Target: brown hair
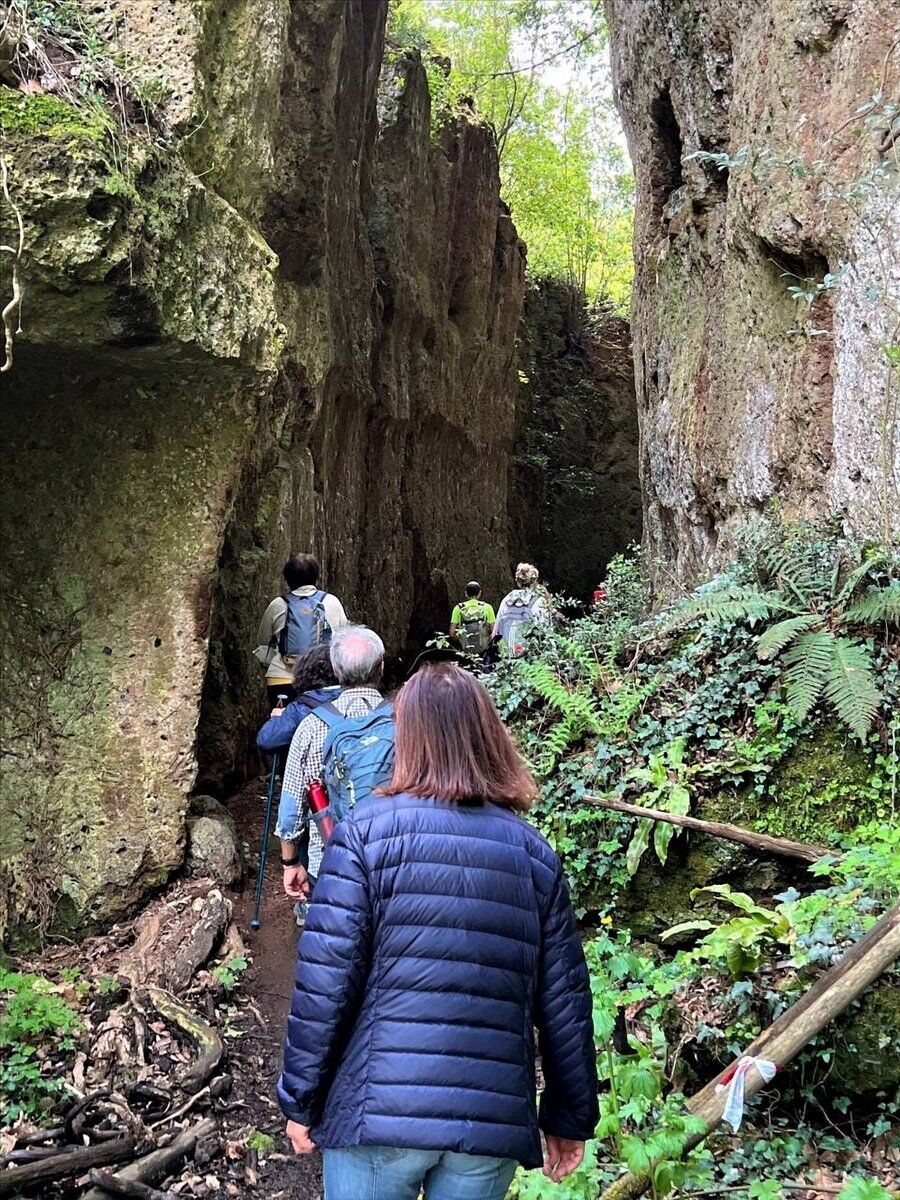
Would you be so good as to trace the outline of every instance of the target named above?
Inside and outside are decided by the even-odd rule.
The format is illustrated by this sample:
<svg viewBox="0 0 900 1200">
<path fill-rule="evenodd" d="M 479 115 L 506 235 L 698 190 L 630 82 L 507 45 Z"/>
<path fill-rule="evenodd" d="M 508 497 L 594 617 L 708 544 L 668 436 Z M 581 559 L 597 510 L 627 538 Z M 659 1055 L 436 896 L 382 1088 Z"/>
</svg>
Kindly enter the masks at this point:
<svg viewBox="0 0 900 1200">
<path fill-rule="evenodd" d="M 526 812 L 537 795 L 537 788 L 485 689 L 466 671 L 451 663 L 426 664 L 400 689 L 395 706 L 396 732 L 396 756 L 392 780 L 379 791 L 387 795 L 403 793 L 449 801 L 485 800 L 515 811 Z"/>
</svg>

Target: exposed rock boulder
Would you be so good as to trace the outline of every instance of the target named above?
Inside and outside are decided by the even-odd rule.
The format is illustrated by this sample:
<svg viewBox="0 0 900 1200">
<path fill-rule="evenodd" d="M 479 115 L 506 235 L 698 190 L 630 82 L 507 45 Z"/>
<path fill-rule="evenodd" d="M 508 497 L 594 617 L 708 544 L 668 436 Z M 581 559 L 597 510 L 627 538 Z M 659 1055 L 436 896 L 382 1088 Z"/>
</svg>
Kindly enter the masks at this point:
<svg viewBox="0 0 900 1200">
<path fill-rule="evenodd" d="M 115 7 L 130 63 L 170 85 L 152 136 L 137 131 L 111 150 L 103 130 L 58 98 L 1 88 L 11 193 L 24 218 L 26 307 L 13 370 L 3 378 L 4 745 L 6 758 L 0 926 L 50 918 L 69 925 L 106 921 L 128 909 L 183 861 L 187 796 L 198 775 L 219 783 L 245 774 L 251 735 L 264 709 L 260 670 L 249 656 L 260 611 L 280 588 L 279 569 L 290 549 L 313 548 L 352 616 L 376 624 L 394 650 L 445 613 L 444 606 L 470 574 L 505 575 L 507 459 L 515 428 L 514 342 L 524 284 L 524 251 L 499 200 L 497 164 L 489 132 L 464 115 L 434 142 L 424 72 L 414 61 L 392 76 L 381 134 L 376 108 L 387 0 L 242 0 L 126 1 Z"/>
<path fill-rule="evenodd" d="M 895 97 L 900 76 L 895 5 L 871 0 L 853 4 L 790 0 L 775 5 L 739 0 L 606 0 L 618 105 L 625 124 L 637 178 L 636 285 L 633 326 L 646 532 L 651 549 L 684 582 L 726 556 L 737 520 L 775 500 L 788 514 L 837 515 L 851 532 L 885 538 L 900 526 L 900 423 L 896 418 L 900 382 L 883 349 L 897 342 L 896 305 L 900 234 L 895 125 L 889 130 L 871 96 Z"/>
<path fill-rule="evenodd" d="M 605 309 L 589 309 L 576 291 L 560 281 L 542 278 L 528 289 L 520 334 L 523 377 L 520 394 L 520 430 L 511 475 L 511 535 L 514 557 L 535 561 L 553 590 L 588 601 L 609 560 L 641 536 L 641 502 L 638 472 L 638 438 L 633 366 L 628 323 Z"/>
<path fill-rule="evenodd" d="M 242 859 L 234 821 L 226 807 L 212 797 L 200 796 L 193 798 L 187 824 L 187 834 L 188 864 L 194 873 L 208 877 L 225 886 L 232 886 L 239 882 L 243 873 Z"/>
</svg>

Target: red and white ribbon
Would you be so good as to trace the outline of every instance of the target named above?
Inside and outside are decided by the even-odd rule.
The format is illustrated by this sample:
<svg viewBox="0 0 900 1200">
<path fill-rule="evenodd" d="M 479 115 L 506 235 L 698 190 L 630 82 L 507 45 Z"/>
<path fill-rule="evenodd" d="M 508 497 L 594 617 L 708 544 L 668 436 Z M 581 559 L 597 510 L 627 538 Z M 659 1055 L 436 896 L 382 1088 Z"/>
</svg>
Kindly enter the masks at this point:
<svg viewBox="0 0 900 1200">
<path fill-rule="evenodd" d="M 743 1116 L 745 1089 L 745 1078 L 750 1068 L 754 1067 L 765 1082 L 770 1082 L 776 1075 L 778 1068 L 774 1062 L 764 1058 L 743 1056 L 734 1067 L 723 1076 L 722 1082 L 717 1085 L 715 1090 L 718 1094 L 728 1088 L 728 1092 L 722 1120 L 730 1125 L 735 1133 L 739 1129 Z"/>
</svg>

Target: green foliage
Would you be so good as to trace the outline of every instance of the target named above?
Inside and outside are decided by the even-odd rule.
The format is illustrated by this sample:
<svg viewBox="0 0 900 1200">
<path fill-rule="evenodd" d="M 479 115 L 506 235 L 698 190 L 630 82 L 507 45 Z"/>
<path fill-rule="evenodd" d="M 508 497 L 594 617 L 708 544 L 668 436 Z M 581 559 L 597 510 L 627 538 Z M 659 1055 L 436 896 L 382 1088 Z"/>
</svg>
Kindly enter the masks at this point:
<svg viewBox="0 0 900 1200">
<path fill-rule="evenodd" d="M 699 810 L 699 814 L 825 845 L 832 828 L 848 835 L 855 824 L 895 820 L 900 769 L 897 752 L 900 729 L 900 646 L 894 626 L 848 618 L 837 633 L 831 626 L 862 597 L 889 586 L 892 565 L 883 552 L 855 545 L 832 530 L 770 523 L 746 532 L 741 552 L 716 581 L 648 616 L 651 593 L 641 557 L 616 560 L 606 581 L 607 597 L 592 615 L 538 632 L 525 658 L 504 660 L 487 681 L 494 698 L 542 781 L 542 796 L 532 816 L 565 862 L 577 912 L 610 913 L 653 839 L 660 858 L 672 859 L 685 837 L 591 806 L 590 795 L 610 796 L 673 811 Z M 784 686 L 786 655 L 813 623 L 864 651 L 881 700 L 865 740 L 849 738 L 825 718 L 833 703 L 849 704 L 833 688 L 810 708 L 789 703 Z M 724 589 L 729 604 L 749 589 L 757 599 L 724 611 L 719 602 Z M 762 639 L 783 620 L 807 616 L 800 624 Z M 775 611 L 803 601 L 805 614 Z M 673 911 L 669 924 L 688 913 Z"/>
<path fill-rule="evenodd" d="M 26 95 L 5 87 L 0 87 L 0 120 L 5 136 L 13 138 L 17 135 L 39 136 L 64 142 L 84 140 L 89 143 L 101 142 L 107 133 L 106 124 L 63 100 L 50 95 Z"/>
<path fill-rule="evenodd" d="M 848 1182 L 842 1189 L 839 1194 L 838 1200 L 891 1200 L 891 1193 L 876 1180 L 857 1177 Z"/>
<path fill-rule="evenodd" d="M 55 1045 L 63 1049 L 72 1048 L 72 1035 L 82 1027 L 78 1014 L 62 1000 L 55 985 L 41 976 L 19 973 L 0 968 L 0 992 L 4 1009 L 0 1018 L 0 1121 L 11 1123 L 23 1117 L 37 1120 L 45 1116 L 66 1085 L 61 1079 L 47 1076 L 45 1052 L 47 1046 Z M 66 983 L 73 984 L 80 973 L 76 971 Z"/>
<path fill-rule="evenodd" d="M 607 296 L 622 310 L 629 306 L 632 272 L 633 181 L 622 147 L 622 139 L 613 105 L 605 55 L 606 29 L 600 7 L 585 0 L 419 0 L 391 0 L 388 46 L 419 50 L 427 69 L 438 129 L 460 103 L 472 104 L 494 129 L 500 158 L 503 193 L 528 248 L 531 272 L 566 279 L 590 297 Z"/>
<path fill-rule="evenodd" d="M 248 1149 L 255 1150 L 261 1157 L 270 1154 L 275 1150 L 276 1144 L 274 1137 L 261 1131 L 254 1129 L 250 1134 L 247 1140 Z"/>
<path fill-rule="evenodd" d="M 0 969 L 0 993 L 3 997 L 4 1010 L 0 1025 L 0 1047 L 21 1043 L 36 1045 L 50 1037 L 70 1034 L 81 1028 L 77 1013 L 62 1000 L 48 980 L 33 974 L 22 974 Z"/>
<path fill-rule="evenodd" d="M 12 1124 L 24 1118 L 41 1122 L 66 1087 L 61 1079 L 48 1077 L 43 1072 L 34 1046 L 22 1045 L 0 1056 L 0 1124 Z"/>
<path fill-rule="evenodd" d="M 858 624 L 896 623 L 900 593 L 897 577 L 900 564 L 880 552 L 854 546 L 840 538 L 823 539 L 808 526 L 800 524 L 773 537 L 763 537 L 757 546 L 753 574 L 748 578 L 735 580 L 726 575 L 678 605 L 668 622 L 671 629 L 701 620 L 716 623 L 746 622 L 752 629 L 778 617 L 761 631 L 755 650 L 760 660 L 779 663 L 787 699 L 800 721 L 806 720 L 817 704 L 824 701 L 855 736 L 864 740 L 884 700 L 877 685 L 872 647 L 856 634 Z M 865 584 L 875 585 L 861 596 Z"/>
<path fill-rule="evenodd" d="M 663 754 L 650 753 L 646 766 L 632 767 L 625 776 L 625 784 L 635 784 L 643 788 L 640 799 L 646 806 L 678 815 L 687 815 L 690 811 L 690 793 L 687 786 L 688 769 L 684 759 L 685 739 L 677 739 L 667 746 Z M 639 821 L 626 853 L 626 864 L 629 875 L 635 874 L 644 852 L 650 845 L 651 838 L 660 863 L 665 864 L 670 843 L 678 831 L 673 825 L 645 820 Z"/>
<path fill-rule="evenodd" d="M 725 966 L 733 978 L 739 979 L 757 968 L 772 951 L 776 943 L 788 944 L 790 932 L 790 922 L 783 912 L 768 909 L 757 904 L 744 893 L 732 891 L 730 885 L 713 885 L 692 891 L 691 896 L 694 900 L 721 900 L 738 909 L 741 914 L 719 925 L 704 919 L 689 920 L 672 927 L 663 934 L 664 941 L 693 932 L 706 932 L 691 956 L 713 966 Z"/>
<path fill-rule="evenodd" d="M 222 986 L 226 993 L 232 993 L 238 986 L 242 975 L 248 968 L 248 961 L 244 955 L 236 955 L 225 962 L 213 968 L 212 975 Z"/>
</svg>

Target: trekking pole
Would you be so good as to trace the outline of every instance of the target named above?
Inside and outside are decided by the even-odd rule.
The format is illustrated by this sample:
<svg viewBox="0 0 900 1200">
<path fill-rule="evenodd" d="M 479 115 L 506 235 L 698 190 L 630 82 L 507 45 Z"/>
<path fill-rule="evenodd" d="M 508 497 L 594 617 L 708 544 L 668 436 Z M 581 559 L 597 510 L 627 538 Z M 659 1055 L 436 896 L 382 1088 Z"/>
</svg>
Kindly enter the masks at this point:
<svg viewBox="0 0 900 1200">
<path fill-rule="evenodd" d="M 279 755 L 277 748 L 273 754 L 269 780 L 260 850 L 255 900 L 254 913 L 250 928 L 257 930 L 261 927 L 260 914 L 270 829 Z M 283 708 L 286 697 L 279 695 L 278 700 L 278 707 Z"/>
</svg>

